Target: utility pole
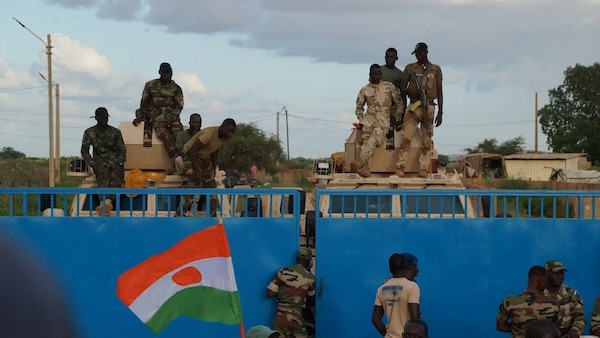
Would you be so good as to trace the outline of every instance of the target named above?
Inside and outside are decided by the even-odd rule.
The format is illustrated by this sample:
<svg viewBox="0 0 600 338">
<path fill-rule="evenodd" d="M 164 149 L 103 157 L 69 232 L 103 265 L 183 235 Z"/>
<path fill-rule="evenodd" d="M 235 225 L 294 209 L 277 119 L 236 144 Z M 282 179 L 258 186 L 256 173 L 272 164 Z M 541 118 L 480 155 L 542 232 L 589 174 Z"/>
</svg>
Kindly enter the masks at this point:
<svg viewBox="0 0 600 338">
<path fill-rule="evenodd" d="M 56 106 L 55 109 L 56 113 L 55 136 L 55 150 L 54 154 L 55 162 L 55 183 L 58 184 L 60 183 L 60 172 L 61 172 L 60 168 L 61 164 L 60 159 L 60 98 L 59 100 L 60 95 L 59 84 L 57 83 L 53 85 L 55 92 L 55 102 Z M 46 82 L 48 80 L 40 73 L 38 73 Z"/>
<path fill-rule="evenodd" d="M 279 130 L 279 119 L 280 111 L 277 111 L 276 114 L 276 139 L 278 147 L 279 147 L 280 143 Z M 279 157 L 278 155 L 276 162 L 276 167 L 279 167 Z"/>
<path fill-rule="evenodd" d="M 290 159 L 290 155 L 289 136 L 289 131 L 288 116 L 288 112 L 285 105 L 284 107 L 283 105 L 282 110 L 285 110 L 286 126 L 286 134 L 287 152 L 287 161 L 288 167 L 289 169 Z"/>
<path fill-rule="evenodd" d="M 278 145 L 280 140 L 279 133 L 279 119 L 280 111 L 277 111 L 276 114 L 276 138 Z"/>
<path fill-rule="evenodd" d="M 535 128 L 535 132 L 534 136 L 535 140 L 535 146 L 534 150 L 536 154 L 538 151 L 538 94 L 539 93 L 535 92 L 535 120 L 534 124 Z"/>
<path fill-rule="evenodd" d="M 48 164 L 49 176 L 48 181 L 49 187 L 55 187 L 55 174 L 54 151 L 54 137 L 53 114 L 52 91 L 52 78 L 51 45 L 51 38 L 50 34 L 47 34 L 47 40 L 45 41 L 33 32 L 17 19 L 13 17 L 14 20 L 38 39 L 44 44 L 46 48 L 47 60 L 47 70 L 48 74 L 47 78 L 48 86 L 48 108 L 49 130 L 49 166 Z"/>
<path fill-rule="evenodd" d="M 55 83 L 56 115 L 56 120 L 55 147 L 55 151 L 54 155 L 56 168 L 55 171 L 56 174 L 55 179 L 55 183 L 59 184 L 60 182 L 61 167 L 60 146 L 60 102 L 59 98 L 60 96 L 59 83 Z"/>
</svg>

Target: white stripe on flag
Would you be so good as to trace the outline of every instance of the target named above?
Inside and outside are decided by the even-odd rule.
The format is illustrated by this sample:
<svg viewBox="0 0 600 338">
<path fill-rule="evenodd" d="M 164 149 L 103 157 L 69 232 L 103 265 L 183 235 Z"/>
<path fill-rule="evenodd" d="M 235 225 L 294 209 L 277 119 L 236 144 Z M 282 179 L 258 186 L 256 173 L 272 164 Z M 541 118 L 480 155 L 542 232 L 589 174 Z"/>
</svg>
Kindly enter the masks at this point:
<svg viewBox="0 0 600 338">
<path fill-rule="evenodd" d="M 156 312 L 168 299 L 181 290 L 191 287 L 203 286 L 210 287 L 225 291 L 236 292 L 237 288 L 235 278 L 233 272 L 233 267 L 231 257 L 214 257 L 192 262 L 176 269 L 164 275 L 147 288 L 129 307 L 144 323 L 151 319 Z M 179 285 L 173 282 L 172 276 L 182 269 L 193 266 L 201 272 L 202 276 L 201 282 L 184 286 Z"/>
</svg>

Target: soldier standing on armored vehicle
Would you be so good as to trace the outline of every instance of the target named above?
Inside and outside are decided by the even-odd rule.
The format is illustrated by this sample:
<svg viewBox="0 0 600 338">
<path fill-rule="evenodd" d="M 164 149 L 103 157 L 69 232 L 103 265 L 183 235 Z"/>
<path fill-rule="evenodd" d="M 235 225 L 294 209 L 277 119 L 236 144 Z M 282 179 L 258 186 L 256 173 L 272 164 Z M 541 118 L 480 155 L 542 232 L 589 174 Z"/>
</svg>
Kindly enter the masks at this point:
<svg viewBox="0 0 600 338">
<path fill-rule="evenodd" d="M 180 120 L 180 115 L 184 105 L 183 95 L 181 87 L 172 80 L 172 69 L 170 63 L 162 63 L 159 68 L 160 78 L 149 81 L 145 84 L 139 109 L 136 110 L 136 116 L 132 123 L 136 126 L 142 121 L 149 122 L 159 138 L 162 140 L 168 155 L 173 162 L 178 154 L 175 148 L 175 134 L 183 129 Z"/>
<path fill-rule="evenodd" d="M 417 130 L 419 123 L 421 124 L 422 145 L 419 160 L 419 176 L 423 177 L 427 177 L 429 162 L 428 154 L 432 147 L 433 125 L 436 101 L 437 99 L 438 111 L 435 121 L 435 127 L 439 127 L 442 123 L 443 107 L 442 72 L 439 66 L 431 63 L 428 59 L 428 47 L 425 43 L 419 42 L 412 53 L 417 58 L 417 62 L 406 65 L 404 72 L 407 74 L 408 82 L 406 86 L 403 83 L 402 88 L 406 88 L 410 101 L 406 108 L 402 125 L 403 135 L 397 167 L 396 175 L 400 177 L 404 177 L 404 172 L 408 159 L 411 142 Z"/>
<path fill-rule="evenodd" d="M 403 104 L 396 92 L 396 89 L 392 83 L 381 80 L 382 76 L 381 67 L 377 64 L 370 65 L 369 78 L 369 83 L 361 88 L 357 96 L 355 113 L 362 127 L 362 143 L 359 162 L 356 166 L 356 172 L 360 175 L 366 177 L 371 176 L 369 165 L 369 161 L 376 146 L 385 146 L 386 136 L 390 129 L 390 118 L 393 117 L 398 121 L 402 121 Z M 367 105 L 367 110 L 365 114 L 364 108 L 365 102 Z"/>
<path fill-rule="evenodd" d="M 86 129 L 83 136 L 81 148 L 81 155 L 92 168 L 95 175 L 98 187 L 122 187 L 124 178 L 124 163 L 126 159 L 126 150 L 122 135 L 120 130 L 107 124 L 109 116 L 107 109 L 103 107 L 100 107 L 95 110 L 95 114 L 92 118 L 96 119 L 97 123 L 96 125 Z M 106 207 L 106 212 L 113 208 L 102 204 L 106 201 L 100 201 L 101 203 L 98 210 Z M 110 194 L 107 198 L 114 204 L 115 196 Z M 93 157 L 90 153 L 90 146 L 93 147 Z"/>
</svg>

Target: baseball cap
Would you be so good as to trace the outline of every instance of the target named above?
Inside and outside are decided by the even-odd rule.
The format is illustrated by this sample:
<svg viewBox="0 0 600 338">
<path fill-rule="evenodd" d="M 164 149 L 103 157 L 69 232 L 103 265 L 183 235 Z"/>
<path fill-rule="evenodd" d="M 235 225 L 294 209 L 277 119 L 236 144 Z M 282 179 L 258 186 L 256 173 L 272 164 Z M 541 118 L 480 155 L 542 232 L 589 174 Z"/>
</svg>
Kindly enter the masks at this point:
<svg viewBox="0 0 600 338">
<path fill-rule="evenodd" d="M 420 43 L 417 43 L 414 50 L 411 54 L 416 54 L 414 53 L 428 51 L 428 47 L 427 44 L 423 42 L 418 42 Z"/>
<path fill-rule="evenodd" d="M 95 115 L 90 117 L 91 118 L 98 118 L 102 119 L 103 118 L 107 118 L 111 115 L 109 115 L 107 109 L 104 107 L 100 107 L 95 110 Z"/>
<path fill-rule="evenodd" d="M 303 247 L 299 249 L 297 256 L 299 258 L 308 259 L 312 259 L 312 253 L 309 248 L 305 247 Z"/>
<path fill-rule="evenodd" d="M 402 258 L 403 257 L 405 264 L 405 265 L 408 269 L 409 267 L 416 266 L 418 261 L 417 257 L 412 254 L 408 253 L 401 253 Z"/>
<path fill-rule="evenodd" d="M 163 64 L 162 62 L 159 68 L 159 71 L 172 71 L 171 65 L 169 63 L 164 62 Z"/>
<path fill-rule="evenodd" d="M 561 271 L 568 271 L 560 261 L 556 260 L 551 260 L 547 262 L 546 262 L 544 266 L 547 272 L 548 271 L 553 273 Z"/>
<path fill-rule="evenodd" d="M 247 332 L 246 337 L 249 338 L 270 338 L 273 333 L 277 334 L 273 337 L 279 337 L 280 333 L 277 331 L 272 330 L 268 327 L 263 325 L 259 325 L 254 327 L 253 327 Z"/>
</svg>

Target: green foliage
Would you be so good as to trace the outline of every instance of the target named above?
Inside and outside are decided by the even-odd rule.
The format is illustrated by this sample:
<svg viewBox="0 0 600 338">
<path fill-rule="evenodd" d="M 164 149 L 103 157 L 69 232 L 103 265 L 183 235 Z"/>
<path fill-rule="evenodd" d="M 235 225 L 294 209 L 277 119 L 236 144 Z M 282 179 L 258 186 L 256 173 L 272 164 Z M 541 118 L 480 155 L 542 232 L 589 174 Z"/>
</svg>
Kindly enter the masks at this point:
<svg viewBox="0 0 600 338">
<path fill-rule="evenodd" d="M 12 159 L 23 158 L 27 155 L 23 153 L 18 151 L 11 147 L 3 147 L 0 151 L 0 159 Z"/>
<path fill-rule="evenodd" d="M 301 169 L 312 168 L 313 163 L 313 159 L 308 159 L 301 157 L 297 157 L 299 158 L 291 158 L 288 166 L 289 169 Z"/>
<path fill-rule="evenodd" d="M 22 194 L 18 194 L 16 195 L 0 195 L 0 216 L 22 216 L 24 213 L 24 200 Z M 44 210 L 44 205 L 50 206 L 50 200 L 44 201 L 45 198 L 49 198 L 49 196 L 38 195 L 34 194 L 28 194 L 26 204 L 27 208 L 26 215 L 31 216 L 40 216 Z M 56 208 L 68 211 L 74 196 L 64 195 L 54 195 L 54 205 Z"/>
<path fill-rule="evenodd" d="M 448 164 L 450 163 L 449 156 L 441 154 L 438 154 L 438 162 L 446 162 L 444 163 Z"/>
<path fill-rule="evenodd" d="M 520 217 L 539 217 L 543 216 L 548 218 L 557 217 L 561 218 L 566 216 L 567 207 L 565 206 L 564 199 L 547 196 L 511 196 L 508 194 L 504 197 L 499 198 L 496 202 L 496 206 L 497 214 L 503 214 L 506 209 L 506 214 L 517 215 Z M 499 189 L 514 190 L 525 190 L 529 189 L 528 182 L 523 180 L 516 180 L 508 179 L 502 180 L 498 187 Z M 572 205 L 569 205 L 570 217 L 574 214 Z"/>
<path fill-rule="evenodd" d="M 499 145 L 497 139 L 485 139 L 474 148 L 468 148 L 462 149 L 470 153 L 487 153 L 504 155 L 504 156 L 513 154 L 524 151 L 525 139 L 521 136 L 514 138 L 508 140 Z"/>
<path fill-rule="evenodd" d="M 237 125 L 236 131 L 233 135 L 224 145 L 219 151 L 218 162 L 222 169 L 229 169 L 240 174 L 245 174 L 249 172 L 249 168 L 254 165 L 259 169 L 265 169 L 265 171 L 271 174 L 276 172 L 276 164 L 279 162 L 283 163 L 285 161 L 283 149 L 273 135 L 267 135 L 254 124 L 247 124 L 241 123 Z"/>
<path fill-rule="evenodd" d="M 542 130 L 547 137 L 547 143 L 554 152 L 569 152 L 578 153 L 583 152 L 587 153 L 594 164 L 600 163 L 600 135 L 598 131 L 600 127 L 600 87 L 600 63 L 595 63 L 591 66 L 584 66 L 577 64 L 573 67 L 568 67 L 564 73 L 565 77 L 564 82 L 556 88 L 549 90 L 549 103 L 540 109 L 539 118 Z"/>
</svg>

